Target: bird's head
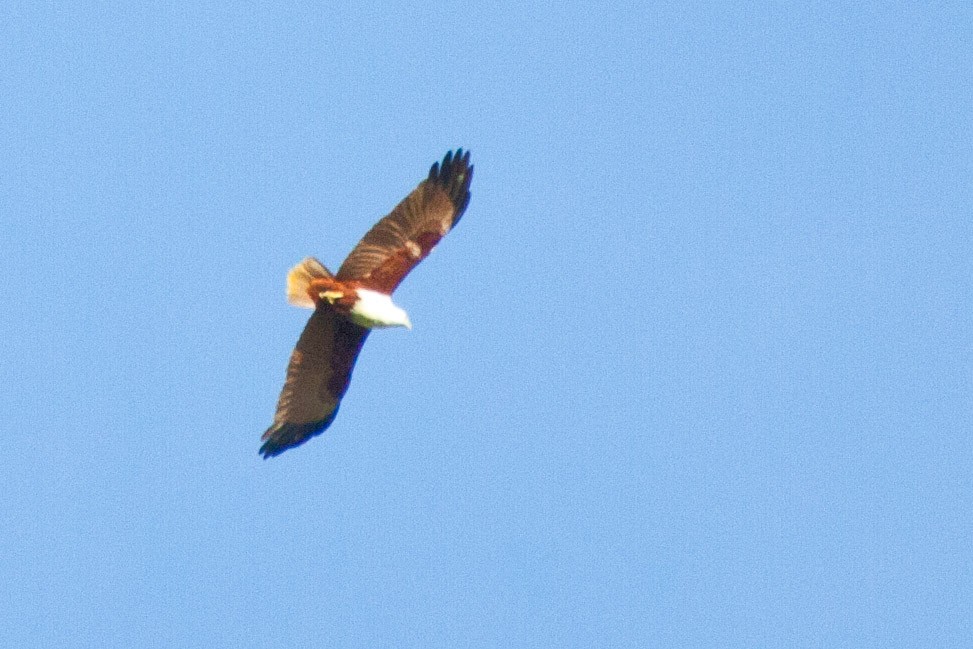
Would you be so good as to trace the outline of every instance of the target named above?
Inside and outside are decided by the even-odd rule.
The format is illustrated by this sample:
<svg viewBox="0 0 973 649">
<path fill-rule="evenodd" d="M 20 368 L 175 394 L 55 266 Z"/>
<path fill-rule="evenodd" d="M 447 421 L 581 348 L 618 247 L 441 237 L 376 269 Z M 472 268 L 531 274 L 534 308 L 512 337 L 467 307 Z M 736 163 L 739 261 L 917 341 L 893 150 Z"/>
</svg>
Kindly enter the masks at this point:
<svg viewBox="0 0 973 649">
<path fill-rule="evenodd" d="M 411 330 L 411 323 L 407 314 L 404 310 L 393 303 L 390 296 L 386 294 L 366 289 L 357 289 L 357 299 L 348 314 L 353 321 L 362 326 L 370 328 L 383 328 L 400 326 Z"/>
<path fill-rule="evenodd" d="M 403 327 L 409 330 L 413 328 L 407 312 L 403 309 L 393 304 L 394 310 L 389 312 L 390 318 L 384 323 L 377 326 L 392 327 Z"/>
</svg>

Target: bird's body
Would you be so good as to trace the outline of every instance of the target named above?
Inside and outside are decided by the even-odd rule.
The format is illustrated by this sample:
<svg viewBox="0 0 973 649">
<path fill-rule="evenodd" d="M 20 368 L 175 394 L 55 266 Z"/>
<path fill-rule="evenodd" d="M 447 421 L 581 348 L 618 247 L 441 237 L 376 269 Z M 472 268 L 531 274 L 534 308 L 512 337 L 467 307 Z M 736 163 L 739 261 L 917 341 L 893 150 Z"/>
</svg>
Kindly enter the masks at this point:
<svg viewBox="0 0 973 649">
<path fill-rule="evenodd" d="M 350 380 L 355 361 L 371 329 L 398 326 L 412 328 L 407 313 L 392 302 L 391 294 L 408 273 L 430 252 L 463 215 L 470 198 L 469 188 L 473 169 L 469 162 L 469 153 L 458 149 L 455 156 L 448 152 L 442 162 L 433 165 L 427 178 L 387 216 L 380 220 L 363 238 L 334 276 L 315 258 L 307 258 L 290 271 L 286 285 L 290 304 L 315 309 L 292 354 L 273 424 L 264 434 L 260 452 L 266 457 L 274 456 L 324 431 L 333 421 Z"/>
<path fill-rule="evenodd" d="M 407 314 L 392 302 L 390 295 L 369 289 L 354 281 L 344 282 L 331 278 L 318 278 L 310 282 L 306 288 L 306 292 L 316 308 L 327 304 L 338 313 L 356 324 L 368 328 L 380 328 L 398 326 L 411 327 Z"/>
</svg>

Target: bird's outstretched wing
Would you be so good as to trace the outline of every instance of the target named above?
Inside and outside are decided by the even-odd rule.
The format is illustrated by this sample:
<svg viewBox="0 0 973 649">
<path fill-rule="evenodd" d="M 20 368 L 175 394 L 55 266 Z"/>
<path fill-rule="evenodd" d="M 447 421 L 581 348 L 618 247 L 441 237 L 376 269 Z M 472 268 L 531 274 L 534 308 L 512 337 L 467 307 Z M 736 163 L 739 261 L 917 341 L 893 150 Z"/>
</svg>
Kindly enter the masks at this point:
<svg viewBox="0 0 973 649">
<path fill-rule="evenodd" d="M 408 196 L 370 230 L 347 257 L 336 275 L 340 281 L 357 280 L 365 287 L 390 295 L 409 272 L 430 253 L 442 238 L 461 219 L 470 199 L 470 185 L 473 169 L 469 162 L 470 154 L 458 148 L 455 155 L 449 151 L 441 163 L 433 163 L 429 175 Z"/>
<path fill-rule="evenodd" d="M 263 444 L 259 451 L 265 458 L 278 455 L 289 448 L 299 445 L 325 430 L 335 418 L 342 398 L 348 387 L 355 362 L 369 331 L 340 316 L 327 303 L 317 307 L 308 322 L 290 358 L 285 384 L 279 399 L 273 425 L 262 436 Z"/>
</svg>

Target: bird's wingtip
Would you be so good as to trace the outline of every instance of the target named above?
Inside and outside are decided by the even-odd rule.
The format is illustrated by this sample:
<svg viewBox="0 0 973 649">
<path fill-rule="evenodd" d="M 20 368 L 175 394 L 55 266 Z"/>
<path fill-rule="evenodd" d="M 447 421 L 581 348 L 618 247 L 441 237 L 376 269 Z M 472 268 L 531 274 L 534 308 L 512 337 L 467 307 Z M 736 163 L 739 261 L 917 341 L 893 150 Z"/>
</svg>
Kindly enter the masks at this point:
<svg viewBox="0 0 973 649">
<path fill-rule="evenodd" d="M 279 455 L 291 448 L 302 445 L 310 439 L 320 434 L 329 427 L 337 415 L 337 406 L 328 417 L 322 420 L 298 424 L 292 423 L 281 423 L 272 425 L 262 436 L 263 443 L 258 452 L 265 460 Z"/>
<path fill-rule="evenodd" d="M 442 161 L 434 163 L 430 169 L 429 180 L 443 187 L 449 196 L 455 208 L 454 226 L 460 219 L 469 203 L 471 197 L 470 188 L 474 167 L 470 163 L 470 152 L 460 147 L 455 152 L 451 150 L 446 153 Z"/>
</svg>

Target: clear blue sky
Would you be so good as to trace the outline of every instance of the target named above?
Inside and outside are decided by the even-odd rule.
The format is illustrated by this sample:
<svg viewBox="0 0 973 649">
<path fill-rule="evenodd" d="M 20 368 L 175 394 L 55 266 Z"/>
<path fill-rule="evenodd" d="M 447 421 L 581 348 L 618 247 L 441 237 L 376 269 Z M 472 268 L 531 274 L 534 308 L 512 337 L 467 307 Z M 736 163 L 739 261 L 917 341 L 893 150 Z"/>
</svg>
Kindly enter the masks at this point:
<svg viewBox="0 0 973 649">
<path fill-rule="evenodd" d="M 0 352 L 3 447 L 0 477 L 0 636 L 8 647 L 968 647 L 973 645 L 973 15 L 970 3 L 344 3 L 37 3 L 7 2 L 0 25 Z M 271 421 L 287 359 L 308 314 L 284 303 L 285 272 L 307 254 L 336 268 L 360 236 L 423 178 L 430 164 L 457 145 L 472 149 L 476 172 L 466 218 L 395 295 L 415 326 L 371 335 L 336 424 L 313 442 L 267 462 L 258 457 L 259 437 Z"/>
</svg>

